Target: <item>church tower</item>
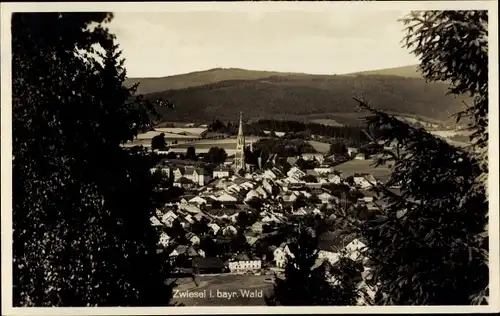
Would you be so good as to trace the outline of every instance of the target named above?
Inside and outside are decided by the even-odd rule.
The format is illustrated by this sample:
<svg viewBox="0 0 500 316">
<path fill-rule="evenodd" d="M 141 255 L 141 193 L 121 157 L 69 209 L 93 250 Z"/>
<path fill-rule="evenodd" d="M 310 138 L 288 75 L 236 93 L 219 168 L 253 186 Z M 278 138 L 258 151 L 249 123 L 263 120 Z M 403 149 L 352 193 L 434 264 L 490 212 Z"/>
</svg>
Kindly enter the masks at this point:
<svg viewBox="0 0 500 316">
<path fill-rule="evenodd" d="M 235 172 L 237 172 L 241 169 L 245 170 L 245 157 L 244 153 L 245 145 L 245 140 L 243 132 L 243 130 L 242 113 L 240 112 L 239 130 L 238 133 L 237 140 L 235 157 L 234 162 L 234 168 Z"/>
</svg>

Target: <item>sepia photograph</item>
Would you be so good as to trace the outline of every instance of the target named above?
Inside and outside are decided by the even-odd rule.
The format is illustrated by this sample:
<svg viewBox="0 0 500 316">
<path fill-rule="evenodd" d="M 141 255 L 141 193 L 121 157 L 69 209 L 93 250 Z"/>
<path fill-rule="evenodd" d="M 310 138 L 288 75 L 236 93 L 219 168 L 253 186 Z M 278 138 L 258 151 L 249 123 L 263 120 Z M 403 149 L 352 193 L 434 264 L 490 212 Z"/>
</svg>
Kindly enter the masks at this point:
<svg viewBox="0 0 500 316">
<path fill-rule="evenodd" d="M 274 313 L 308 311 L 307 307 L 334 313 L 334 307 L 352 307 L 358 313 L 369 313 L 371 308 L 460 306 L 455 312 L 498 311 L 498 8 L 494 1 L 339 2 L 323 3 L 74 3 L 2 3 L 2 315 L 33 315 L 47 307 L 81 308 L 82 314 L 105 313 L 99 307 L 141 307 L 146 314 L 153 306 L 168 314 L 183 313 L 191 307 L 233 307 L 232 311 Z"/>
</svg>

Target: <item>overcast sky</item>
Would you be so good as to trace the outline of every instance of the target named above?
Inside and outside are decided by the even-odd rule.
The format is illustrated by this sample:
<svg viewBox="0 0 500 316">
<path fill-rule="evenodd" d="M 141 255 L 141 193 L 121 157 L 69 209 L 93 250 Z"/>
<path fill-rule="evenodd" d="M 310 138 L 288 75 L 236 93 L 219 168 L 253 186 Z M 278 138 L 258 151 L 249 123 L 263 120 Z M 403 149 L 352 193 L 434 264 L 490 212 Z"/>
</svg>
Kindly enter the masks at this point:
<svg viewBox="0 0 500 316">
<path fill-rule="evenodd" d="M 417 60 L 408 50 L 401 47 L 403 24 L 397 20 L 408 12 L 375 10 L 369 10 L 344 10 L 316 12 L 283 11 L 273 12 L 226 12 L 206 11 L 184 12 L 134 13 L 118 12 L 108 28 L 116 35 L 126 61 L 126 66 L 129 77 L 158 77 L 216 68 L 238 68 L 319 74 L 337 74 L 417 64 Z"/>
</svg>

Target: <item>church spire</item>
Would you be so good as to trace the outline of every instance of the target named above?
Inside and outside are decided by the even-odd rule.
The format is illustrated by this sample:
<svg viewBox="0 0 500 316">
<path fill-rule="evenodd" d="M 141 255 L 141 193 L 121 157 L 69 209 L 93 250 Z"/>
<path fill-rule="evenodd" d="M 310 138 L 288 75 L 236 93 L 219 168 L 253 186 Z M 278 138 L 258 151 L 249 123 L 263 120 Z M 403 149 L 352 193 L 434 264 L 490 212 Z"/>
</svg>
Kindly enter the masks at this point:
<svg viewBox="0 0 500 316">
<path fill-rule="evenodd" d="M 243 130 L 243 125 L 242 112 L 240 112 L 240 117 L 238 134 L 237 139 L 235 158 L 234 164 L 234 168 L 236 172 L 237 172 L 242 169 L 245 171 L 245 159 L 244 154 L 245 142 Z"/>
</svg>

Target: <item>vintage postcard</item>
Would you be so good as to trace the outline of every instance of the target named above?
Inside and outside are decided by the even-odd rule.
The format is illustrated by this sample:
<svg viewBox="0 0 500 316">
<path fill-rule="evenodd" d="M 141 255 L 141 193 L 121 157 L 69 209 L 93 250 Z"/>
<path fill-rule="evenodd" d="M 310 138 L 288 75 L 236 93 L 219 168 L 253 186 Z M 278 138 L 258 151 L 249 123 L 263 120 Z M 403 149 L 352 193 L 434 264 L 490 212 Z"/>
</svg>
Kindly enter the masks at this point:
<svg viewBox="0 0 500 316">
<path fill-rule="evenodd" d="M 254 313 L 450 313 L 499 312 L 498 156 L 498 9 L 496 1 L 369 1 L 279 2 L 99 3 L 2 3 L 2 104 L 2 315 L 84 315 Z"/>
</svg>

